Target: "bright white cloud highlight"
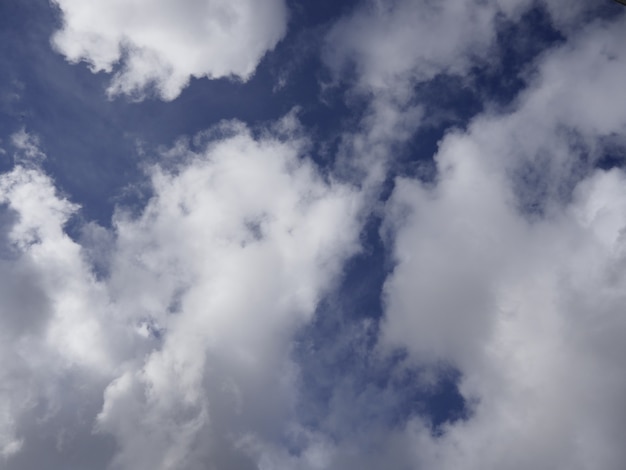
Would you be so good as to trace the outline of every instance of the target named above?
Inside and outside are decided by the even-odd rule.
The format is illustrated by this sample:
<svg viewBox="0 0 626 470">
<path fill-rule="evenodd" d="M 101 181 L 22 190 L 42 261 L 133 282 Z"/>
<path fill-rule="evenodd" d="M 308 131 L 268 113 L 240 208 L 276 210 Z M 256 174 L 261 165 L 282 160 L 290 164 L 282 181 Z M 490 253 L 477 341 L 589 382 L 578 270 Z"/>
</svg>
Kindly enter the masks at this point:
<svg viewBox="0 0 626 470">
<path fill-rule="evenodd" d="M 62 12 L 63 26 L 53 37 L 53 45 L 71 62 L 86 61 L 94 72 L 115 72 L 108 91 L 110 95 L 125 94 L 141 98 L 152 86 L 165 101 L 175 99 L 193 76 L 213 78 L 234 77 L 243 80 L 250 79 L 263 55 L 273 48 L 286 32 L 287 12 L 284 0 L 143 0 L 130 2 L 123 0 L 101 0 L 85 2 L 80 0 L 53 0 Z"/>
</svg>

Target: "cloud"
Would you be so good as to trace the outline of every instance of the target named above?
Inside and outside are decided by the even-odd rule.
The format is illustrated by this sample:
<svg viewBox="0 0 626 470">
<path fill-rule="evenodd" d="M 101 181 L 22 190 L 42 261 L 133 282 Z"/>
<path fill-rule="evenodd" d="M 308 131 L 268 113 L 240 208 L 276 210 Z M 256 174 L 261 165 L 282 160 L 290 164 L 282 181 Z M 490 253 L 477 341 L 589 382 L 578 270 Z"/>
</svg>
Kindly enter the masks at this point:
<svg viewBox="0 0 626 470">
<path fill-rule="evenodd" d="M 24 166 L 39 165 L 45 158 L 45 154 L 39 149 L 39 141 L 37 137 L 26 132 L 24 128 L 11 136 L 11 143 L 16 151 L 14 154 L 14 161 Z"/>
<path fill-rule="evenodd" d="M 71 62 L 86 61 L 93 72 L 115 72 L 108 90 L 109 95 L 125 94 L 140 99 L 153 88 L 163 100 L 174 100 L 192 77 L 207 77 L 211 79 L 229 77 L 246 80 L 251 77 L 264 54 L 273 48 L 286 32 L 287 10 L 283 0 L 265 0 L 261 1 L 241 0 L 232 1 L 220 0 L 199 1 L 195 0 L 144 0 L 132 2 L 103 0 L 85 3 L 79 0 L 53 0 L 62 13 L 63 27 L 53 35 L 52 43 Z"/>
<path fill-rule="evenodd" d="M 365 0 L 354 11 L 337 21 L 327 35 L 324 59 L 334 76 L 335 80 L 354 79 L 357 90 L 365 93 L 384 94 L 393 93 L 396 97 L 411 96 L 412 89 L 416 84 L 426 82 L 442 74 L 462 76 L 478 65 L 499 59 L 493 46 L 498 34 L 498 28 L 507 21 L 516 21 L 533 8 L 544 8 L 550 17 L 553 27 L 564 34 L 573 33 L 578 25 L 598 7 L 559 0 L 545 0 L 539 3 L 528 0 L 503 1 L 497 0 L 476 0 L 460 3 L 450 0 L 431 2 L 420 0 L 397 0 L 389 2 Z"/>
<path fill-rule="evenodd" d="M 306 155 L 312 147 L 293 112 L 272 126 L 252 130 L 237 121 L 224 123 L 187 141 L 183 139 L 145 167 L 150 197 L 143 207 L 118 207 L 109 228 L 80 221 L 80 207 L 66 198 L 43 168 L 45 156 L 36 137 L 23 130 L 12 137 L 16 166 L 0 176 L 0 455 L 3 468 L 192 469 L 497 468 L 623 468 L 626 458 L 620 440 L 625 430 L 624 330 L 626 173 L 615 165 L 625 153 L 626 114 L 620 80 L 624 75 L 624 19 L 592 20 L 583 8 L 557 0 L 542 3 L 564 40 L 526 67 L 528 86 L 506 110 L 482 110 L 465 128 L 447 131 L 436 152 L 433 173 L 424 179 L 390 176 L 394 160 L 430 119 L 417 86 L 444 74 L 462 76 L 492 57 L 498 20 L 516 21 L 535 2 L 398 2 L 364 2 L 330 31 L 325 59 L 338 80 L 349 77 L 348 104 L 360 109 L 357 127 L 344 131 L 332 168 L 319 169 Z M 284 4 L 161 3 L 153 11 L 146 2 L 82 3 L 58 0 L 65 22 L 54 43 L 72 61 L 87 60 L 93 69 L 115 73 L 110 92 L 143 96 L 153 86 L 163 99 L 173 99 L 192 76 L 250 76 L 260 57 L 284 35 Z M 452 369 L 458 372 L 458 390 L 467 408 L 460 415 L 436 424 L 425 397 Z M 374 244 L 378 216 L 395 264 L 383 287 L 384 317 L 377 319 L 378 297 L 378 279 L 346 289 L 348 268 L 384 280 L 385 254 L 361 252 L 361 237 Z M 208 16 L 220 25 L 207 33 L 215 41 L 199 41 Z"/>
<path fill-rule="evenodd" d="M 494 17 L 498 10 L 495 2 L 465 2 L 461 4 L 451 1 L 433 3 L 414 0 L 402 0 L 386 3 L 371 1 L 364 2 L 358 10 L 337 23 L 327 37 L 328 46 L 325 57 L 328 64 L 335 73 L 340 73 L 350 67 L 355 66 L 358 86 L 376 92 L 387 91 L 402 81 L 406 87 L 415 82 L 429 80 L 439 73 L 463 73 L 473 62 L 473 54 L 482 56 L 487 53 L 489 44 L 495 32 L 493 25 Z"/>
<path fill-rule="evenodd" d="M 405 0 L 382 2 L 368 0 L 360 3 L 352 12 L 337 21 L 326 35 L 322 55 L 324 62 L 331 74 L 331 86 L 345 81 L 350 87 L 349 99 L 353 100 L 355 96 L 365 98 L 367 105 L 360 122 L 359 132 L 346 132 L 343 139 L 343 147 L 340 151 L 340 163 L 349 167 L 352 173 L 357 169 L 372 186 L 379 185 L 385 178 L 395 157 L 394 152 L 411 138 L 431 118 L 425 112 L 425 104 L 416 89 L 416 85 L 426 83 L 441 75 L 463 75 L 478 63 L 486 61 L 496 35 L 496 19 L 506 14 L 495 1 L 475 1 L 459 3 L 454 1 L 426 2 L 419 0 Z M 525 2 L 520 2 L 520 7 L 506 9 L 506 13 L 511 17 L 519 15 Z"/>
<path fill-rule="evenodd" d="M 533 2 L 528 0 L 500 1 L 496 0 L 460 2 L 449 0 L 433 2 L 418 0 L 400 0 L 389 2 L 369 0 L 359 3 L 355 9 L 337 21 L 327 33 L 322 53 L 323 60 L 331 75 L 329 87 L 343 82 L 348 85 L 347 101 L 352 105 L 360 99 L 367 103 L 360 124 L 360 132 L 345 132 L 339 161 L 368 174 L 370 184 L 378 184 L 392 168 L 398 149 L 421 130 L 439 126 L 440 113 L 461 114 L 468 111 L 461 106 L 444 110 L 446 98 L 439 98 L 437 94 L 448 95 L 446 79 L 456 80 L 456 85 L 481 95 L 485 94 L 484 90 L 475 90 L 476 70 L 501 67 L 503 59 L 499 45 L 501 32 L 523 20 L 526 13 L 541 11 L 546 16 L 551 28 L 565 39 L 575 38 L 580 26 L 593 17 L 599 7 L 555 0 Z M 482 96 L 481 100 L 487 108 L 492 104 L 488 100 L 501 98 L 496 96 Z M 605 101 L 608 95 L 597 91 L 598 103 Z M 581 101 L 573 100 L 570 105 L 577 106 Z M 575 70 L 586 74 L 590 70 Z M 531 43 L 534 38 L 524 38 Z"/>
<path fill-rule="evenodd" d="M 626 430 L 621 404 L 626 393 L 626 381 L 619 372 L 626 328 L 622 307 L 624 300 L 624 210 L 626 173 L 620 168 L 601 170 L 597 165 L 608 151 L 624 156 L 625 148 L 619 137 L 626 129 L 626 115 L 618 78 L 624 74 L 624 52 L 618 45 L 624 38 L 623 18 L 592 22 L 571 36 L 566 44 L 545 54 L 538 63 L 531 86 L 523 92 L 512 111 L 502 114 L 485 113 L 474 119 L 466 132 L 450 132 L 442 141 L 435 157 L 438 173 L 434 182 L 398 178 L 386 220 L 397 264 L 386 284 L 386 313 L 381 344 L 405 347 L 416 363 L 449 362 L 462 373 L 460 388 L 471 413 L 468 419 L 448 424 L 436 434 L 419 418 L 406 431 L 413 436 L 416 466 L 427 468 L 623 468 L 626 457 L 619 438 Z"/>
<path fill-rule="evenodd" d="M 149 322 L 148 330 L 157 332 L 163 345 L 136 368 L 123 375 L 107 389 L 103 411 L 98 418 L 99 428 L 116 434 L 123 449 L 118 459 L 124 468 L 149 468 L 159 462 L 171 462 L 171 467 L 207 449 L 191 447 L 198 433 L 207 433 L 210 421 L 224 440 L 242 438 L 244 433 L 280 434 L 280 416 L 288 416 L 294 377 L 288 354 L 292 331 L 311 317 L 321 294 L 340 270 L 342 260 L 356 249 L 358 200 L 348 187 L 324 183 L 310 164 L 298 158 L 298 146 L 273 140 L 254 141 L 242 126 L 234 125 L 222 130 L 232 136 L 217 144 L 210 144 L 204 154 L 187 156 L 189 164 L 172 172 L 156 169 L 152 177 L 156 195 L 138 220 L 121 215 L 117 218 L 118 245 L 110 285 L 124 312 L 134 312 L 137 322 Z"/>
<path fill-rule="evenodd" d="M 62 396 L 55 388 L 72 370 L 86 370 L 93 376 L 88 382 L 96 381 L 109 370 L 110 363 L 106 354 L 107 343 L 102 330 L 102 324 L 105 302 L 99 302 L 100 292 L 81 257 L 79 247 L 63 232 L 63 226 L 78 208 L 56 193 L 52 180 L 37 169 L 18 165 L 11 171 L 0 176 L 1 238 L 0 273 L 2 289 L 2 300 L 0 304 L 2 338 L 0 371 L 2 386 L 0 393 L 3 406 L 0 416 L 0 451 L 8 461 L 2 463 L 5 467 L 33 443 L 23 437 L 30 432 L 26 423 L 31 412 L 41 405 L 45 411 L 39 417 L 41 428 L 46 429 L 49 423 L 48 412 L 52 412 Z"/>
<path fill-rule="evenodd" d="M 294 117 L 288 119 L 256 140 L 244 125 L 230 122 L 200 138 L 198 152 L 181 142 L 149 171 L 154 195 L 145 208 L 135 215 L 119 208 L 109 235 L 103 228 L 88 224 L 80 242 L 68 236 L 64 226 L 79 208 L 59 195 L 52 180 L 37 167 L 18 166 L 0 178 L 0 200 L 7 213 L 2 219 L 5 244 L 0 276 L 6 277 L 1 304 L 3 325 L 2 402 L 8 404 L 0 415 L 0 450 L 7 457 L 6 468 L 28 468 L 28 455 L 65 463 L 78 450 L 95 446 L 103 456 L 94 466 L 110 464 L 115 468 L 201 468 L 211 462 L 221 468 L 254 468 L 253 455 L 243 443 L 252 438 L 275 444 L 287 439 L 285 425 L 292 415 L 298 381 L 298 366 L 289 358 L 293 332 L 310 320 L 321 297 L 331 290 L 345 259 L 358 250 L 360 195 L 352 187 L 323 178 L 303 155 L 307 140 L 293 135 Z M 68 434 L 58 433 L 56 447 L 46 450 L 36 437 L 48 435 L 60 421 Z M 93 430 L 88 446 L 75 432 Z M 107 440 L 114 437 L 118 450 L 114 456 Z M 75 398 L 70 402 L 65 400 L 67 386 Z M 73 415 L 73 408 L 82 410 L 80 417 Z"/>
</svg>

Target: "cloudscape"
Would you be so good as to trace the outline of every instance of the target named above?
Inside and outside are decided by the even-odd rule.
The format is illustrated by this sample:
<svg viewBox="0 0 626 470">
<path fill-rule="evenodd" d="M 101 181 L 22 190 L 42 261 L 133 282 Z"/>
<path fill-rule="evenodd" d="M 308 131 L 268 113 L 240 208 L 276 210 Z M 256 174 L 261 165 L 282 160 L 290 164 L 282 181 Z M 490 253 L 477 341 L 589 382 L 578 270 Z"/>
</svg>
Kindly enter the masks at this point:
<svg viewBox="0 0 626 470">
<path fill-rule="evenodd" d="M 623 470 L 626 466 L 626 51 L 626 8 L 615 1 L 519 0 L 91 0 L 2 0 L 0 10 L 0 468 L 8 470 L 458 470 Z"/>
</svg>

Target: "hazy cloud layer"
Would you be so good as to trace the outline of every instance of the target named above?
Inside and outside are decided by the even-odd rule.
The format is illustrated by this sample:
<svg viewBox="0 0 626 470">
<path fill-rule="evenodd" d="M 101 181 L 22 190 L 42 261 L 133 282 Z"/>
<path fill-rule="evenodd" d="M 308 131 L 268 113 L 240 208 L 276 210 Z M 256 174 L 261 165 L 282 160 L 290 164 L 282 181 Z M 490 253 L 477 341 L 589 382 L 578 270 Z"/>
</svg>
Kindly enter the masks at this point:
<svg viewBox="0 0 626 470">
<path fill-rule="evenodd" d="M 102 71 L 115 73 L 108 91 L 109 95 L 126 94 L 139 99 L 152 87 L 161 98 L 168 101 L 176 98 L 192 77 L 222 78 L 231 77 L 246 81 L 253 74 L 257 65 L 265 53 L 273 48 L 286 32 L 287 10 L 283 0 L 210 0 L 206 1 L 188 0 L 145 0 L 129 2 L 123 0 L 107 1 L 53 0 L 62 13 L 63 27 L 53 37 L 53 45 L 71 62 L 86 61 L 94 72 Z"/>
</svg>

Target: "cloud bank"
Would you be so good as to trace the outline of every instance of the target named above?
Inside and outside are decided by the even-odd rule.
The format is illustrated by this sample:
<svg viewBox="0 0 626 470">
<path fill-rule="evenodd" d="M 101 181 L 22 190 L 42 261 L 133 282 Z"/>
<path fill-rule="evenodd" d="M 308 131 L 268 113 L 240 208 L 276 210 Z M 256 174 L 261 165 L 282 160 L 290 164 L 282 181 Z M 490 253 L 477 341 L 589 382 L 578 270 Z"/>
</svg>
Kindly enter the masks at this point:
<svg viewBox="0 0 626 470">
<path fill-rule="evenodd" d="M 211 78 L 233 77 L 245 81 L 251 77 L 264 54 L 273 48 L 286 32 L 287 10 L 283 0 L 237 0 L 179 1 L 175 0 L 107 1 L 53 0 L 61 11 L 63 26 L 52 38 L 53 45 L 71 62 L 86 61 L 93 72 L 113 72 L 113 78 L 108 90 L 109 95 L 125 94 L 139 99 L 152 89 L 164 100 L 174 100 L 192 78 L 206 77 Z"/>
</svg>

